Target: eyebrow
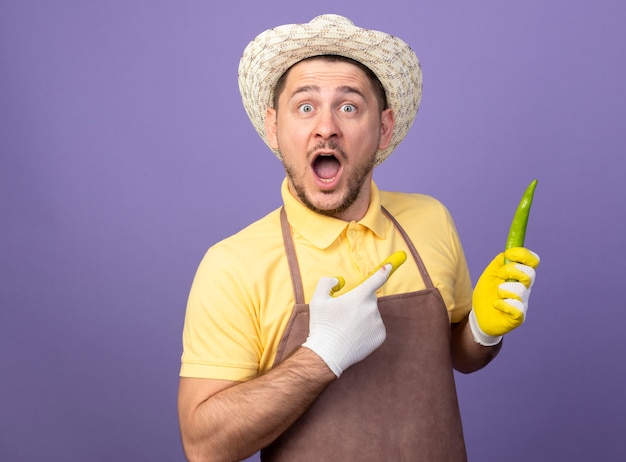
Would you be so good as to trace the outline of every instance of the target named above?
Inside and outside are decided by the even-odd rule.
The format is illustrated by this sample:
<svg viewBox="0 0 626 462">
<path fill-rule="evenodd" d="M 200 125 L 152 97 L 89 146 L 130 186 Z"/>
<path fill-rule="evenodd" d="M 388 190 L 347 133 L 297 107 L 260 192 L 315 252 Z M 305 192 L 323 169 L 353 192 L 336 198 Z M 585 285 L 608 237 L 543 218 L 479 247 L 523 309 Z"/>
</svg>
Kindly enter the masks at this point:
<svg viewBox="0 0 626 462">
<path fill-rule="evenodd" d="M 355 94 L 359 96 L 364 99 L 366 99 L 364 94 L 358 89 L 354 87 L 348 85 L 344 85 L 336 88 L 336 92 L 343 94 Z M 320 92 L 320 87 L 316 85 L 307 85 L 296 88 L 291 95 L 291 98 L 300 93 L 313 92 Z"/>
</svg>

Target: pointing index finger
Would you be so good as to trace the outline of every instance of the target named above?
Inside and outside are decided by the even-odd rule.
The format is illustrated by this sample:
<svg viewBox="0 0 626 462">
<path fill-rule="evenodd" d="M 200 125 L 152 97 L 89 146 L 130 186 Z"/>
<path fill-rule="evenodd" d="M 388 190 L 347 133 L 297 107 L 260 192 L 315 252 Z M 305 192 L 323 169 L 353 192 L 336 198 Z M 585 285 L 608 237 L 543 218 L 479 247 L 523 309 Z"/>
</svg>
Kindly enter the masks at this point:
<svg viewBox="0 0 626 462">
<path fill-rule="evenodd" d="M 406 261 L 407 257 L 406 253 L 403 251 L 396 251 L 386 259 L 377 266 L 368 276 L 369 277 L 381 268 L 390 263 L 392 267 L 389 276 L 395 272 L 397 268 L 403 264 Z"/>
</svg>

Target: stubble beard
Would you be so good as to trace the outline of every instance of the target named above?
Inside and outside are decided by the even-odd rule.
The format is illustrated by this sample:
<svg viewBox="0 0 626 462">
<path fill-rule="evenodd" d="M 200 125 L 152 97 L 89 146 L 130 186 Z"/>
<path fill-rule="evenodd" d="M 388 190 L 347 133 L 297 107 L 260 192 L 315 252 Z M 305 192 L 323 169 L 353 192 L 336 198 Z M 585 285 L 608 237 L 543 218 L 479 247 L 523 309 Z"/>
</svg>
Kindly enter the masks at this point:
<svg viewBox="0 0 626 462">
<path fill-rule="evenodd" d="M 303 182 L 298 182 L 295 173 L 283 160 L 283 165 L 287 176 L 298 198 L 306 207 L 315 212 L 323 215 L 335 217 L 349 209 L 359 197 L 363 187 L 375 165 L 375 153 L 369 157 L 369 162 L 357 166 L 348 179 L 346 192 L 338 205 L 331 209 L 322 209 L 316 206 L 308 197 Z M 315 150 L 327 148 L 334 149 L 343 157 L 344 161 L 347 157 L 342 149 L 332 143 L 332 145 L 320 146 L 316 147 Z M 333 194 L 333 191 L 324 191 L 323 194 Z"/>
</svg>

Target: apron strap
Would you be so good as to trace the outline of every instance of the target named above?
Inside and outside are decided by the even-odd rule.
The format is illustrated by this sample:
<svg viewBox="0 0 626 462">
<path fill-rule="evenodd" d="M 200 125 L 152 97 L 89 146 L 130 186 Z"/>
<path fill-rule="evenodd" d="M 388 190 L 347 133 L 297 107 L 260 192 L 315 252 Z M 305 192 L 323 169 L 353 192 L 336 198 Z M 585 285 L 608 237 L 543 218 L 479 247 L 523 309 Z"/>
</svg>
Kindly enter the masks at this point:
<svg viewBox="0 0 626 462">
<path fill-rule="evenodd" d="M 285 208 L 281 207 L 280 217 L 282 234 L 291 277 L 294 294 L 295 304 L 304 304 L 304 296 L 302 280 L 294 244 L 291 232 L 291 228 L 287 219 Z"/>
<path fill-rule="evenodd" d="M 291 228 L 289 224 L 284 206 L 280 210 L 281 227 L 292 283 L 294 294 L 295 304 L 304 304 L 304 294 L 302 280 L 294 244 L 291 232 Z M 385 208 L 381 206 L 381 210 L 385 216 L 389 219 L 405 241 L 414 260 L 417 266 L 423 281 L 427 289 L 432 289 L 434 286 L 427 270 L 420 256 L 408 235 L 396 219 Z"/>
<path fill-rule="evenodd" d="M 434 286 L 427 270 L 413 243 L 408 235 L 395 218 L 388 210 L 381 206 L 381 209 L 384 215 L 393 223 L 395 227 L 402 236 L 406 243 L 417 265 L 424 283 L 427 289 L 433 288 Z"/>
</svg>

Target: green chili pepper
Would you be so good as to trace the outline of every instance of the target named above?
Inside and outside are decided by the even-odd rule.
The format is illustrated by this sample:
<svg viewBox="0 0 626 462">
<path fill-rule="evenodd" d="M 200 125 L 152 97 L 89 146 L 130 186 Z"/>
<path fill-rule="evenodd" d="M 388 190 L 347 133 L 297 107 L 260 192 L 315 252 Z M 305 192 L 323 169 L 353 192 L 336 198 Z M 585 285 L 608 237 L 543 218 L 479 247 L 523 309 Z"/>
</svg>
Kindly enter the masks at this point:
<svg viewBox="0 0 626 462">
<path fill-rule="evenodd" d="M 514 247 L 523 247 L 524 243 L 530 210 L 532 203 L 535 189 L 538 181 L 535 178 L 529 185 L 524 193 L 515 213 L 509 232 L 505 247 L 506 250 Z M 505 257 L 505 263 L 511 262 Z"/>
</svg>

